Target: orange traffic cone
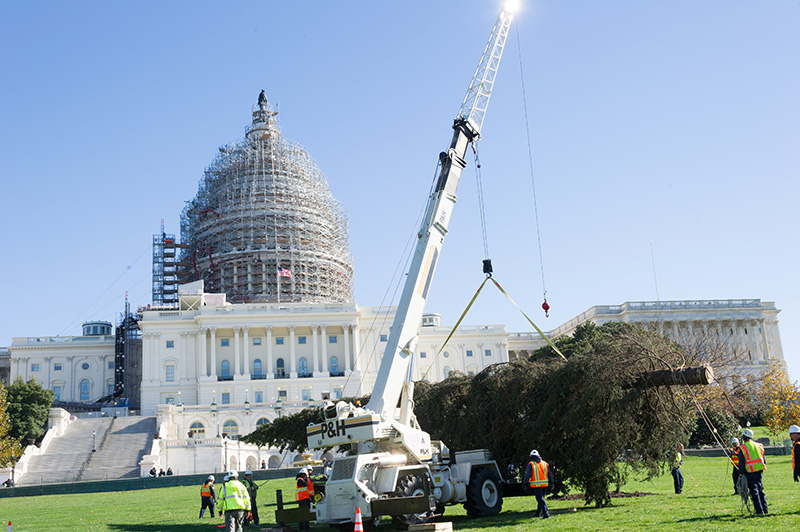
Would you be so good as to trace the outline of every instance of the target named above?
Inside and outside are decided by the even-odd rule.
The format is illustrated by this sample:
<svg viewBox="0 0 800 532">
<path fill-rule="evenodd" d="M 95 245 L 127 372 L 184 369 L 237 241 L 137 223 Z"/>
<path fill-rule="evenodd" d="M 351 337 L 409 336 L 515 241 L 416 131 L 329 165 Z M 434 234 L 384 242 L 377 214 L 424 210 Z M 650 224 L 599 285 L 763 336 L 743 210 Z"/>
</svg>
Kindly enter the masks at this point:
<svg viewBox="0 0 800 532">
<path fill-rule="evenodd" d="M 362 532 L 364 531 L 360 507 L 357 507 L 356 512 L 354 531 L 355 532 Z"/>
</svg>

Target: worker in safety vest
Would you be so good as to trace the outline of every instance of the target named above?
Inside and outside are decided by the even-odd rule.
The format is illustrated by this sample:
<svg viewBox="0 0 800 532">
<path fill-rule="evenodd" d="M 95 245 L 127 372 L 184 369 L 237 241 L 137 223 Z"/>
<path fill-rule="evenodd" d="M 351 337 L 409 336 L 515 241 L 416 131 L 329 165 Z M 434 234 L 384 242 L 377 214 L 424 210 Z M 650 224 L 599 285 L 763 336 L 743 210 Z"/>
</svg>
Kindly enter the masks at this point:
<svg viewBox="0 0 800 532">
<path fill-rule="evenodd" d="M 684 482 L 684 478 L 682 474 L 681 468 L 683 461 L 683 454 L 684 448 L 683 444 L 679 442 L 677 445 L 674 453 L 667 453 L 671 458 L 670 466 L 674 484 L 674 490 L 675 494 L 681 494 Z"/>
<path fill-rule="evenodd" d="M 740 473 L 745 475 L 748 485 L 749 492 L 757 515 L 768 515 L 768 510 L 767 504 L 763 488 L 763 473 L 766 469 L 766 464 L 764 456 L 764 448 L 760 443 L 753 441 L 753 433 L 751 429 L 745 429 L 743 432 L 743 443 L 740 445 L 738 453 Z"/>
<path fill-rule="evenodd" d="M 308 487 L 310 483 L 307 470 L 303 467 L 301 468 L 296 477 L 296 482 L 295 499 L 300 507 L 310 509 L 313 496 L 313 488 Z M 310 526 L 309 521 L 305 521 L 298 524 L 298 530 L 310 530 Z"/>
<path fill-rule="evenodd" d="M 224 513 L 225 517 L 226 532 L 242 532 L 245 515 L 251 510 L 250 497 L 246 487 L 238 479 L 238 471 L 230 471 L 228 474 L 228 481 L 224 483 L 220 490 L 219 497 L 219 508 L 220 514 Z"/>
<path fill-rule="evenodd" d="M 243 483 L 247 489 L 250 497 L 250 517 L 245 520 L 245 526 L 249 525 L 250 521 L 257 526 L 260 524 L 257 507 L 257 494 L 258 486 L 252 477 L 253 473 L 250 469 L 245 472 Z"/>
<path fill-rule="evenodd" d="M 792 453 L 792 462 L 794 482 L 800 482 L 800 426 L 796 425 L 791 425 L 789 428 L 789 435 L 793 442 Z"/>
<path fill-rule="evenodd" d="M 210 517 L 213 519 L 215 515 L 214 511 L 215 507 L 215 496 L 214 485 L 215 477 L 211 474 L 201 488 L 201 506 L 199 518 L 203 518 L 207 507 L 210 509 Z"/>
<path fill-rule="evenodd" d="M 552 473 L 547 462 L 543 460 L 536 449 L 530 451 L 530 460 L 527 466 L 525 474 L 523 478 L 523 482 L 529 482 L 537 501 L 537 509 L 533 517 L 541 517 L 545 519 L 550 517 L 545 497 L 552 477 Z"/>
<path fill-rule="evenodd" d="M 733 466 L 732 478 L 733 480 L 734 490 L 733 495 L 737 495 L 737 482 L 740 476 L 739 469 L 739 462 L 738 453 L 740 445 L 738 440 L 735 436 L 731 441 L 732 448 L 727 451 L 730 461 Z"/>
</svg>

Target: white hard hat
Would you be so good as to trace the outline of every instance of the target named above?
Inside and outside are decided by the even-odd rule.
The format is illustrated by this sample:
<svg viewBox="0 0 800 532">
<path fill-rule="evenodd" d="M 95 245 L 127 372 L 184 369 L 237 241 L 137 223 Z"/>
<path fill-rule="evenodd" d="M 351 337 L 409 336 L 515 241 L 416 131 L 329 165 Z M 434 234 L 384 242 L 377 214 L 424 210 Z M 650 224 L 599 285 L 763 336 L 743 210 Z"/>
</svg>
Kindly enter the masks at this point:
<svg viewBox="0 0 800 532">
<path fill-rule="evenodd" d="M 540 456 L 538 451 L 536 449 L 532 449 L 529 454 L 531 456 Z"/>
<path fill-rule="evenodd" d="M 228 474 L 229 477 L 232 478 L 238 478 L 238 472 L 234 470 L 231 470 Z"/>
<path fill-rule="evenodd" d="M 796 425 L 791 425 L 788 430 L 789 434 L 796 434 L 800 433 L 800 426 Z"/>
<path fill-rule="evenodd" d="M 215 480 L 215 477 L 212 475 L 211 474 L 208 478 L 208 480 L 213 481 Z"/>
<path fill-rule="evenodd" d="M 306 474 L 307 476 L 307 471 L 305 467 L 301 467 L 298 474 Z"/>
<path fill-rule="evenodd" d="M 743 435 L 744 437 L 752 439 L 754 436 L 754 434 L 752 430 L 748 428 L 743 431 Z"/>
<path fill-rule="evenodd" d="M 313 471 L 313 467 L 310 465 L 306 465 L 305 469 L 310 472 Z"/>
<path fill-rule="evenodd" d="M 246 470 L 244 474 L 247 475 L 252 475 L 252 471 L 250 470 Z"/>
<path fill-rule="evenodd" d="M 738 438 L 734 437 L 733 439 L 732 437 L 731 443 L 732 445 L 736 445 L 740 443 L 739 442 Z"/>
</svg>

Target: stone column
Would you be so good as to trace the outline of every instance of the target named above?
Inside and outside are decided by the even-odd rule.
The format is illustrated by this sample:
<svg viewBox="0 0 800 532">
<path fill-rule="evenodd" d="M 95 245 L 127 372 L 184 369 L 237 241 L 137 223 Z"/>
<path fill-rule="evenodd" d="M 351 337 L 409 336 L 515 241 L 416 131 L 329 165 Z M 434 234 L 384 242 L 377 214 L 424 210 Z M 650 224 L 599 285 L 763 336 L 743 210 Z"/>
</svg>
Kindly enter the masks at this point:
<svg viewBox="0 0 800 532">
<path fill-rule="evenodd" d="M 216 350 L 216 327 L 209 327 L 210 335 L 210 375 L 215 381 L 217 377 L 216 366 L 217 361 Z"/>
<path fill-rule="evenodd" d="M 209 377 L 207 346 L 207 328 L 200 328 L 197 336 L 198 350 L 198 375 L 204 377 Z"/>
<path fill-rule="evenodd" d="M 320 325 L 321 337 L 321 351 L 323 363 L 323 368 L 322 377 L 330 377 L 330 367 L 328 359 L 327 350 L 327 330 L 326 325 Z"/>
<path fill-rule="evenodd" d="M 246 327 L 242 327 L 243 332 L 244 368 L 243 374 L 247 380 L 250 380 L 251 370 L 250 352 L 249 347 L 250 343 L 249 338 L 249 327 L 245 326 Z"/>
<path fill-rule="evenodd" d="M 465 344 L 457 343 L 458 353 L 461 363 L 460 365 L 461 367 L 460 371 L 465 375 L 467 374 L 467 363 L 464 348 Z"/>
<path fill-rule="evenodd" d="M 234 353 L 233 360 L 234 358 L 233 378 L 237 380 L 240 375 L 240 333 L 241 327 L 233 327 L 234 337 Z"/>
<path fill-rule="evenodd" d="M 344 323 L 342 326 L 344 341 L 343 367 L 342 370 L 347 376 L 350 372 L 350 350 L 349 333 L 350 325 Z"/>
<path fill-rule="evenodd" d="M 312 362 L 311 364 L 312 368 L 317 368 L 313 371 L 318 375 L 323 372 L 322 363 L 319 353 L 318 338 L 318 325 L 311 325 L 312 335 Z"/>
<path fill-rule="evenodd" d="M 357 372 L 360 371 L 361 365 L 359 360 L 360 354 L 360 330 L 358 323 L 351 325 L 353 336 L 353 342 L 354 346 L 353 351 L 354 355 L 353 362 L 353 371 Z"/>
<path fill-rule="evenodd" d="M 482 370 L 486 367 L 484 351 L 483 346 L 480 342 L 477 346 L 479 361 L 477 365 L 478 367 L 478 371 Z"/>
<path fill-rule="evenodd" d="M 268 325 L 265 327 L 267 347 L 267 364 L 266 371 L 268 380 L 274 379 L 274 375 L 275 369 L 273 363 L 273 355 L 272 326 Z"/>
<path fill-rule="evenodd" d="M 294 379 L 297 378 L 297 363 L 296 350 L 295 329 L 295 325 L 289 325 L 289 342 L 290 344 L 289 349 L 290 371 L 290 378 Z"/>
</svg>

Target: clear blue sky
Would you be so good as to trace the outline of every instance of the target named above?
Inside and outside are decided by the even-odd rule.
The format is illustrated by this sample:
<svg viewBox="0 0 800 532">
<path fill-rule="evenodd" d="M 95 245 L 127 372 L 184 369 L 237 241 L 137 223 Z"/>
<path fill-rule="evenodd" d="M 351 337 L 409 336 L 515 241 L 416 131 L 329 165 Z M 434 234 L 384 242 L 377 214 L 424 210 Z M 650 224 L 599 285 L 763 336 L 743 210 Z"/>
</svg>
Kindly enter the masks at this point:
<svg viewBox="0 0 800 532">
<path fill-rule="evenodd" d="M 241 137 L 260 89 L 278 106 L 284 135 L 304 145 L 327 175 L 333 191 L 349 212 L 358 304 L 379 305 L 428 192 L 438 153 L 449 145 L 451 125 L 499 9 L 499 0 L 290 2 L 264 1 L 4 2 L 0 5 L 0 191 L 2 195 L 0 345 L 9 345 L 12 337 L 78 334 L 83 320 L 116 320 L 127 289 L 135 306 L 150 302 L 151 241 L 163 217 L 168 232 L 179 233 L 179 213 L 220 146 Z M 546 331 L 596 305 L 656 299 L 652 246 L 660 300 L 760 298 L 777 304 L 785 354 L 793 380 L 800 377 L 800 292 L 797 281 L 800 120 L 799 15 L 798 1 L 682 0 L 668 2 L 524 0 L 503 59 L 480 143 L 490 251 L 498 280 Z M 472 163 L 466 172 L 428 306 L 452 325 L 480 282 L 482 251 Z M 544 268 L 552 317 L 544 318 L 520 73 L 520 54 L 524 72 L 539 209 Z M 493 291 L 486 292 L 465 322 L 469 324 L 507 324 L 510 331 L 530 331 L 520 314 Z"/>
</svg>

